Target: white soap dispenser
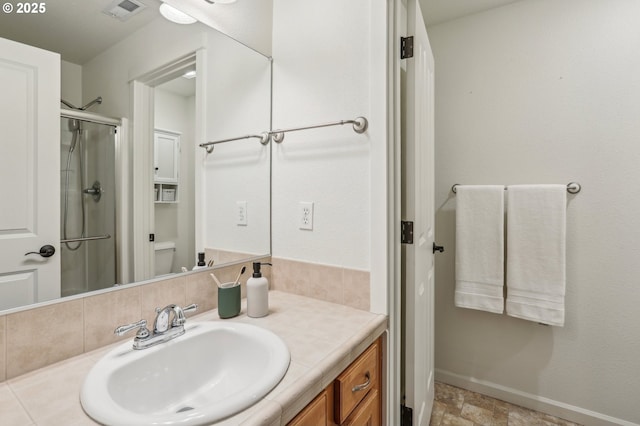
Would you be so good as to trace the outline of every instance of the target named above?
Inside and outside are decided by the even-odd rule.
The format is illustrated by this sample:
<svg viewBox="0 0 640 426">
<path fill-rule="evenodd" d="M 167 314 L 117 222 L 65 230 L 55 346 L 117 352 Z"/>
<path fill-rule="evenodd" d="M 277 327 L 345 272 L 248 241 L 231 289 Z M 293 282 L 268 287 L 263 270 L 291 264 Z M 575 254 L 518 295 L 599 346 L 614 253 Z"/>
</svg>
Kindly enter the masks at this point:
<svg viewBox="0 0 640 426">
<path fill-rule="evenodd" d="M 252 277 L 248 279 L 246 284 L 247 292 L 247 313 L 249 317 L 258 318 L 268 315 L 269 309 L 268 297 L 269 287 L 268 281 L 261 273 L 261 265 L 272 265 L 268 263 L 253 262 L 253 272 Z"/>
</svg>

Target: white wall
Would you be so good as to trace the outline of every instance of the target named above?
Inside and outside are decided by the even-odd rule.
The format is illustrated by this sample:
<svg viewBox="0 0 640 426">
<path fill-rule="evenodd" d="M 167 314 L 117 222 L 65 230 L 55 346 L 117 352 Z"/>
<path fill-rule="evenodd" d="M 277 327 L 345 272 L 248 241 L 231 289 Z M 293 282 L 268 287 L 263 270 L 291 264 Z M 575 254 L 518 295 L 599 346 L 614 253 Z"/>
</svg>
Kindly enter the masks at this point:
<svg viewBox="0 0 640 426">
<path fill-rule="evenodd" d="M 436 237 L 447 249 L 436 261 L 436 366 L 442 376 L 481 381 L 492 389 L 506 388 L 538 399 L 542 398 L 640 424 L 640 413 L 637 402 L 640 391 L 640 341 L 638 333 L 640 289 L 639 234 L 640 187 L 635 185 L 640 179 L 640 54 L 640 2 L 629 0 L 529 0 L 428 28 L 436 62 Z M 562 183 L 576 180 L 582 184 L 582 192 L 568 199 L 566 326 L 548 327 L 506 316 L 453 307 L 455 200 L 449 190 L 454 183 L 475 184 Z M 606 424 L 592 419 L 588 424 Z"/>
<path fill-rule="evenodd" d="M 200 147 L 196 155 L 202 168 L 202 201 L 204 222 L 201 230 L 204 236 L 203 248 L 213 249 L 258 255 L 269 254 L 270 247 L 270 147 L 261 145 L 258 139 L 252 138 L 216 145 L 212 153 L 208 154 Z M 228 38 L 222 37 L 216 39 L 215 49 L 207 51 L 206 88 L 206 142 L 250 135 L 258 135 L 270 129 L 271 83 L 271 63 L 268 58 Z M 247 225 L 238 225 L 237 205 L 238 201 L 247 201 Z"/>
<path fill-rule="evenodd" d="M 129 82 L 149 72 L 174 61 L 205 46 L 208 33 L 218 33 L 201 24 L 187 25 L 174 24 L 163 19 L 157 19 L 139 30 L 126 39 L 108 49 L 83 65 L 83 100 L 91 100 L 98 96 L 103 96 L 103 104 L 92 107 L 92 111 L 115 117 L 131 117 L 130 110 Z"/>
<path fill-rule="evenodd" d="M 82 66 L 61 60 L 61 98 L 75 106 L 80 107 L 82 106 Z M 66 108 L 61 105 L 61 107 Z"/>
<path fill-rule="evenodd" d="M 368 132 L 360 136 L 348 125 L 286 134 L 283 144 L 273 146 L 273 256 L 365 270 L 370 269 L 371 243 L 370 229 L 372 188 L 371 145 L 385 143 L 384 135 Z M 365 116 L 370 119 L 372 113 L 370 56 L 371 52 L 371 3 L 363 0 L 345 2 L 337 0 L 312 3 L 292 0 L 275 0 L 274 4 L 273 45 L 274 67 L 273 129 L 304 126 Z M 312 231 L 299 229 L 299 204 L 302 200 L 314 202 L 314 227 Z"/>
<path fill-rule="evenodd" d="M 271 56 L 272 32 L 272 0 L 244 0 L 231 4 L 216 3 L 212 4 L 203 3 L 202 0 L 166 0 L 166 3 L 170 4 L 189 14 L 201 22 L 214 28 L 266 56 Z"/>
<path fill-rule="evenodd" d="M 193 113 L 196 99 L 192 96 L 186 97 L 157 88 L 154 92 L 155 113 L 154 117 L 156 129 L 167 130 L 180 134 L 181 147 L 179 169 L 178 196 L 178 203 L 156 203 L 154 208 L 156 241 L 174 241 L 176 245 L 172 272 L 180 272 L 182 266 L 191 269 L 195 264 L 195 213 L 194 190 L 194 173 L 195 143 L 194 139 L 195 117 Z"/>
</svg>

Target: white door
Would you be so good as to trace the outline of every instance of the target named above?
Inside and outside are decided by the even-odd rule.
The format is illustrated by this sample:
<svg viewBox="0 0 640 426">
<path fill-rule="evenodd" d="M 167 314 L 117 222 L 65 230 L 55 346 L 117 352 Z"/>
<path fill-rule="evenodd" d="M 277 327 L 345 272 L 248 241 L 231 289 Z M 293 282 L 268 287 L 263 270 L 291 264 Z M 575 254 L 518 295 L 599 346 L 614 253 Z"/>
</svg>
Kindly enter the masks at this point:
<svg viewBox="0 0 640 426">
<path fill-rule="evenodd" d="M 60 237 L 59 233 L 60 215 L 60 123 L 60 58 L 57 54 L 0 38 L 0 141 L 0 250 L 0 310 L 60 297 Z M 51 257 L 44 257 L 39 254 L 24 255 L 29 252 L 40 253 L 41 246 L 52 245 L 56 251 Z"/>
<path fill-rule="evenodd" d="M 406 60 L 405 120 L 403 148 L 404 169 L 403 218 L 413 222 L 413 244 L 405 246 L 405 386 L 405 405 L 413 410 L 413 426 L 429 425 L 434 395 L 434 325 L 434 256 L 433 251 L 434 235 L 434 61 L 420 7 L 416 0 L 409 0 L 408 5 L 408 34 L 413 35 L 413 57 Z"/>
</svg>

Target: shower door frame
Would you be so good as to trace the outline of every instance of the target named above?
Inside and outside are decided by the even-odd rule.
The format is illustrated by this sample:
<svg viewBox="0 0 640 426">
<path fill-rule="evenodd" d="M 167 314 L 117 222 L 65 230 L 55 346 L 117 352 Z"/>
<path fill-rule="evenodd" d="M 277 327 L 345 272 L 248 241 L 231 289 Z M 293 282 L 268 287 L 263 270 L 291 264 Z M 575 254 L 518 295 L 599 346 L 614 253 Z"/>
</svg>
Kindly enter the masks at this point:
<svg viewBox="0 0 640 426">
<path fill-rule="evenodd" d="M 115 245 L 116 257 L 115 261 L 116 267 L 115 280 L 115 284 L 130 283 L 129 274 L 130 265 L 129 261 L 128 244 L 126 244 L 126 236 L 129 228 L 127 215 L 123 208 L 127 205 L 126 200 L 128 196 L 128 192 L 126 183 L 128 179 L 128 168 L 124 167 L 127 157 L 126 150 L 124 144 L 127 139 L 126 133 L 129 121 L 125 118 L 113 118 L 90 112 L 60 108 L 60 118 L 75 119 L 92 123 L 111 126 L 115 127 L 116 131 L 114 137 L 115 163 Z"/>
</svg>

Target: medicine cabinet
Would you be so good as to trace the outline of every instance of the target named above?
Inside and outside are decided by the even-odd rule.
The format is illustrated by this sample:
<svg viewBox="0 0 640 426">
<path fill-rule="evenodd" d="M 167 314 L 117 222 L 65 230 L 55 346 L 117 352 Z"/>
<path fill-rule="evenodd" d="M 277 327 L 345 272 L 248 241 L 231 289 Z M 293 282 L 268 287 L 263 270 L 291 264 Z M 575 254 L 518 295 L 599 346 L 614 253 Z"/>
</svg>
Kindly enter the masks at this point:
<svg viewBox="0 0 640 426">
<path fill-rule="evenodd" d="M 174 203 L 178 201 L 178 189 L 180 154 L 180 133 L 164 130 L 156 129 L 154 132 L 154 190 L 155 202 L 160 203 Z"/>
</svg>

